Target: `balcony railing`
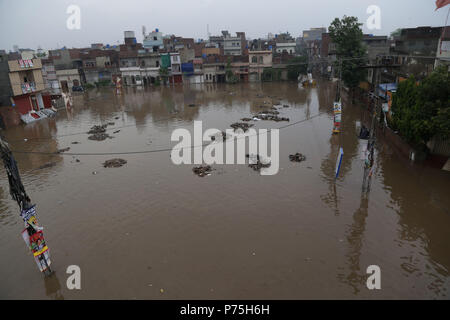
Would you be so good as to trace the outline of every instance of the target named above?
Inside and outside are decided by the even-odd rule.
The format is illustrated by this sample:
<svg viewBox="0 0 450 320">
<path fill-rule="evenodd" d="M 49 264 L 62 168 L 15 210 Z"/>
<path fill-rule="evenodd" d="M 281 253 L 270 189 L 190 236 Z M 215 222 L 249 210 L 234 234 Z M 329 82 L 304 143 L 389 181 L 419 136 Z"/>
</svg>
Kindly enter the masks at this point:
<svg viewBox="0 0 450 320">
<path fill-rule="evenodd" d="M 24 94 L 37 91 L 36 90 L 36 86 L 34 82 L 26 82 L 21 84 L 22 92 Z"/>
</svg>

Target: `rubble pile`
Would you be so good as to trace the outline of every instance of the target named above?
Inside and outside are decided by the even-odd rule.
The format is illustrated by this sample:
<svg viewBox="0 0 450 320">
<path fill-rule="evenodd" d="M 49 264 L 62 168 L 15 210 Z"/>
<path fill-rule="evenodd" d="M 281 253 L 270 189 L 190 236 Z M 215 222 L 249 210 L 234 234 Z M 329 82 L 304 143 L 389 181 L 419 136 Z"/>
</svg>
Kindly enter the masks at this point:
<svg viewBox="0 0 450 320">
<path fill-rule="evenodd" d="M 224 142 L 230 137 L 225 133 L 227 132 L 223 131 L 222 132 L 217 134 L 218 135 L 214 135 L 210 136 L 211 140 L 215 142 L 216 138 L 219 138 L 220 140 L 221 136 Z"/>
<path fill-rule="evenodd" d="M 199 176 L 199 177 L 203 177 L 207 175 L 210 175 L 212 170 L 211 166 L 207 165 L 205 166 L 201 166 L 195 167 L 192 169 L 194 173 L 195 174 Z"/>
<path fill-rule="evenodd" d="M 88 132 L 88 134 L 95 134 L 102 133 L 106 132 L 106 127 L 107 129 L 108 124 L 103 124 L 105 125 L 94 125 Z"/>
<path fill-rule="evenodd" d="M 58 149 L 57 153 L 61 153 L 66 152 L 70 150 L 70 147 L 65 147 L 67 148 Z"/>
<path fill-rule="evenodd" d="M 291 162 L 301 162 L 306 160 L 306 158 L 303 154 L 299 153 L 297 153 L 293 155 L 289 155 L 289 158 Z"/>
<path fill-rule="evenodd" d="M 104 133 L 96 133 L 91 135 L 88 138 L 89 140 L 100 141 L 106 140 L 108 138 L 114 138 L 108 134 Z"/>
<path fill-rule="evenodd" d="M 266 120 L 279 122 L 282 121 L 290 121 L 289 118 L 283 117 L 279 117 L 278 115 L 274 114 L 262 113 L 258 113 L 258 114 L 254 116 L 254 121 L 255 119 L 262 120 Z"/>
<path fill-rule="evenodd" d="M 117 158 L 113 159 L 111 159 L 104 162 L 103 165 L 106 168 L 115 168 L 120 167 L 127 163 L 127 161 L 123 159 Z"/>
<path fill-rule="evenodd" d="M 259 155 L 251 155 L 247 154 L 246 157 L 250 159 L 249 167 L 256 171 L 260 171 L 262 168 L 266 168 L 270 167 L 271 163 L 263 160 Z"/>
<path fill-rule="evenodd" d="M 243 123 L 239 123 L 237 122 L 230 125 L 230 127 L 231 127 L 235 130 L 237 130 L 239 128 L 243 130 L 244 132 L 248 131 L 249 128 L 254 126 L 253 124 Z"/>
</svg>

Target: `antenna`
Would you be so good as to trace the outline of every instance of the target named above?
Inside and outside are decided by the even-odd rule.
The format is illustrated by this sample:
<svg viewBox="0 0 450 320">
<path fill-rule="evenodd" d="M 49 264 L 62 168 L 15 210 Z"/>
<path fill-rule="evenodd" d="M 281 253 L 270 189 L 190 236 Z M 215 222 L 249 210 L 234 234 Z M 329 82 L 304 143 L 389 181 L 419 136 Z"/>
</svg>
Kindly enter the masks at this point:
<svg viewBox="0 0 450 320">
<path fill-rule="evenodd" d="M 142 27 L 142 32 L 144 39 L 146 36 L 146 28 L 144 24 Z"/>
<path fill-rule="evenodd" d="M 209 28 L 209 24 L 207 24 L 207 35 L 209 41 L 210 35 Z"/>
</svg>

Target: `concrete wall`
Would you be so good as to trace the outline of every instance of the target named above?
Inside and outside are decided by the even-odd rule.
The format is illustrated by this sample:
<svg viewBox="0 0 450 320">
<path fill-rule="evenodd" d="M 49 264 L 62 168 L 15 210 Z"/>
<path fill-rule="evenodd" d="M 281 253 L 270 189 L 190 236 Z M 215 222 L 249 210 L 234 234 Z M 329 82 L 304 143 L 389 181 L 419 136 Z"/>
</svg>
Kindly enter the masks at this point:
<svg viewBox="0 0 450 320">
<path fill-rule="evenodd" d="M 12 89 L 10 83 L 9 73 L 8 56 L 7 54 L 0 54 L 0 106 L 7 106 L 11 105 L 10 98 L 12 94 Z"/>
</svg>

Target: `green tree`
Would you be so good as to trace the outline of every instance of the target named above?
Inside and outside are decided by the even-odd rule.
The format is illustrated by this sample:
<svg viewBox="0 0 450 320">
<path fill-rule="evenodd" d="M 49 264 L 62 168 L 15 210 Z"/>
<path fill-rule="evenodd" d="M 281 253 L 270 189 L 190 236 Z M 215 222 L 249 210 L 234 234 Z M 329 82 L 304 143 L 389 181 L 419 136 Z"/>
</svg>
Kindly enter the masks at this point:
<svg viewBox="0 0 450 320">
<path fill-rule="evenodd" d="M 399 83 L 397 90 L 393 97 L 392 108 L 392 125 L 394 129 L 399 131 L 402 136 L 409 142 L 416 146 L 423 146 L 435 136 L 438 136 L 444 139 L 450 138 L 450 79 L 448 71 L 444 66 L 437 69 L 421 82 L 418 86 L 414 77 L 411 77 L 405 81 Z"/>
<path fill-rule="evenodd" d="M 294 58 L 288 62 L 288 66 L 287 68 L 288 72 L 287 74 L 288 80 L 296 81 L 298 78 L 300 74 L 306 74 L 307 72 L 307 60 L 308 60 L 306 56 L 300 56 Z"/>
<path fill-rule="evenodd" d="M 238 82 L 238 78 L 237 77 L 232 71 L 231 62 L 231 58 L 229 57 L 227 61 L 226 70 L 226 82 L 229 83 L 233 83 L 233 84 Z"/>
<path fill-rule="evenodd" d="M 389 36 L 393 37 L 400 36 L 401 34 L 402 29 L 400 28 L 398 28 L 389 34 L 391 35 Z"/>
<path fill-rule="evenodd" d="M 358 86 L 361 81 L 365 78 L 367 71 L 361 67 L 365 61 L 366 49 L 362 42 L 363 37 L 363 33 L 361 29 L 361 23 L 359 23 L 357 17 L 349 17 L 345 16 L 341 19 L 337 18 L 330 25 L 329 30 L 332 41 L 336 46 L 337 59 L 343 59 L 342 66 L 342 80 L 348 87 L 352 89 Z"/>
<path fill-rule="evenodd" d="M 164 86 L 167 82 L 167 79 L 169 75 L 169 71 L 167 67 L 161 67 L 159 70 L 159 74 L 162 80 L 163 80 L 163 81 Z"/>
</svg>

